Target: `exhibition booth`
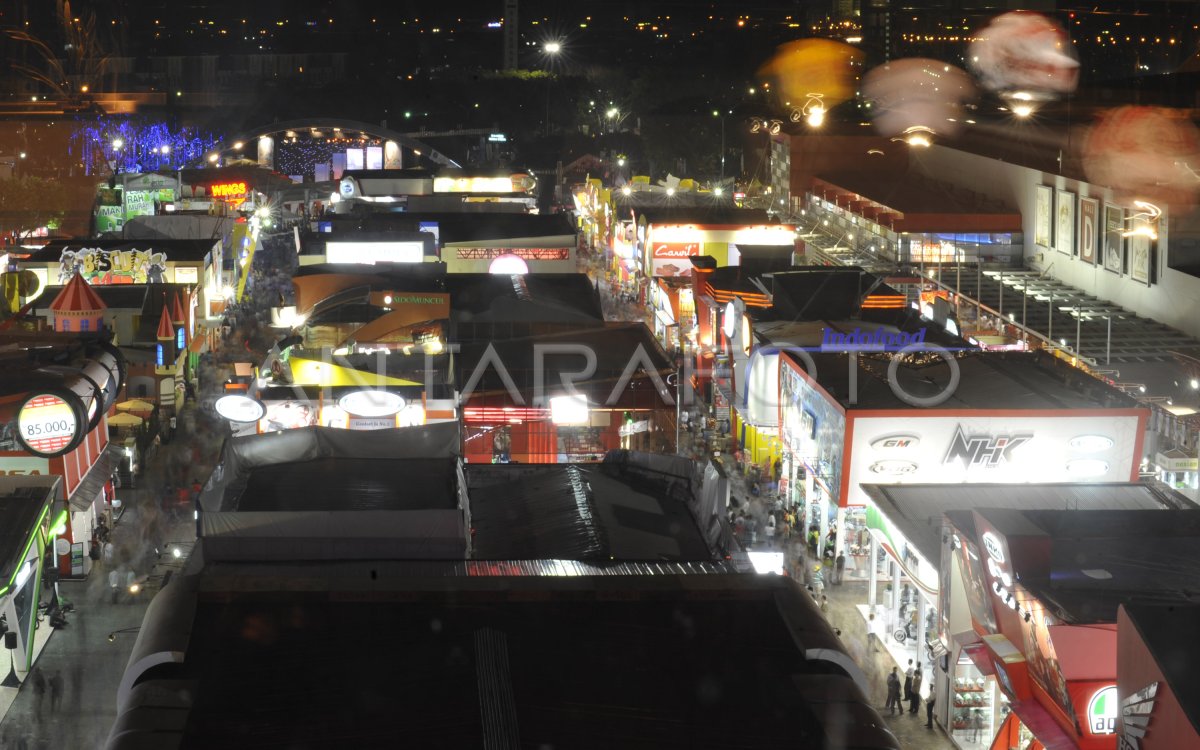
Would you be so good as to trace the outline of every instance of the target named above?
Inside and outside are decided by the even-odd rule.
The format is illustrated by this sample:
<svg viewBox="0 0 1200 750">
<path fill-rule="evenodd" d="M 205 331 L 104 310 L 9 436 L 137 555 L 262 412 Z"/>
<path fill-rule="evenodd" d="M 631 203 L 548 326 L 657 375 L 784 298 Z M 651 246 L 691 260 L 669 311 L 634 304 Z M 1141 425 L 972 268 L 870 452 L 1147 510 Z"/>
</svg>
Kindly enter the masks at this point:
<svg viewBox="0 0 1200 750">
<path fill-rule="evenodd" d="M 950 647 L 943 679 L 948 700 L 937 716 L 963 750 L 1008 746 L 1013 737 L 1030 739 L 1019 747 L 1074 747 L 1083 750 L 1118 749 L 1118 735 L 1141 740 L 1154 735 L 1161 744 L 1133 744 L 1142 747 L 1196 747 L 1197 734 L 1184 714 L 1192 707 L 1173 705 L 1165 686 L 1171 677 L 1187 696 L 1192 678 L 1181 679 L 1167 652 L 1170 635 L 1194 627 L 1168 604 L 1188 605 L 1188 583 L 1200 569 L 1200 557 L 1193 552 L 1200 526 L 1199 510 L 1170 508 L 1165 496 L 1156 510 L 1130 501 L 1147 489 L 1129 484 L 1099 503 L 1103 509 L 1037 510 L 986 507 L 946 513 L 942 542 L 942 628 Z M 1171 573 L 1152 569 L 1164 555 L 1173 561 Z M 1166 740 L 1166 726 L 1174 724 L 1178 731 Z M 1163 706 L 1155 724 L 1155 703 Z M 1123 605 L 1141 601 L 1126 612 Z"/>
</svg>

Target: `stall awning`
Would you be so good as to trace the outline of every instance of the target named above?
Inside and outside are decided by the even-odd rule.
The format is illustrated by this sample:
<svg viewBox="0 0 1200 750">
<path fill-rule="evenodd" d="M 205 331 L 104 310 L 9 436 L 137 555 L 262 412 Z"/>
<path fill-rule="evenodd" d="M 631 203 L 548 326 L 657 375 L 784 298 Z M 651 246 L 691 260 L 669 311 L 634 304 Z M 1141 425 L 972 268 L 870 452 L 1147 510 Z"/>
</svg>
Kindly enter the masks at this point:
<svg viewBox="0 0 1200 750">
<path fill-rule="evenodd" d="M 104 485 L 112 476 L 114 468 L 117 466 L 122 450 L 119 446 L 110 443 L 107 449 L 99 455 L 89 471 L 76 487 L 69 500 L 71 511 L 85 511 L 92 504 Z"/>
<path fill-rule="evenodd" d="M 203 352 L 207 343 L 207 338 L 203 335 L 195 335 L 189 344 L 188 349 L 190 353 L 199 354 Z"/>
</svg>

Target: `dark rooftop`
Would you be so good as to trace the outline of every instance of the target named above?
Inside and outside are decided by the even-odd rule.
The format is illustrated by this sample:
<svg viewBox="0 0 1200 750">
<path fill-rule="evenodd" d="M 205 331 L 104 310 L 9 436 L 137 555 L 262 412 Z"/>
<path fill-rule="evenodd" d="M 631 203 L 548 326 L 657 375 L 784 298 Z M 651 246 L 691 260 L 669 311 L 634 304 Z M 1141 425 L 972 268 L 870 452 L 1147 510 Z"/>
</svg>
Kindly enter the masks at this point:
<svg viewBox="0 0 1200 750">
<path fill-rule="evenodd" d="M 491 212 L 410 211 L 412 212 L 371 214 L 363 217 L 336 217 L 331 220 L 334 232 L 349 234 L 363 232 L 418 232 L 422 223 L 437 223 L 439 241 L 443 244 L 489 240 L 552 237 L 576 234 L 576 230 L 566 214 L 539 214 Z M 325 236 L 319 235 L 313 238 L 319 242 Z"/>
<path fill-rule="evenodd" d="M 896 231 L 963 231 L 1022 232 L 1021 214 L 1017 209 L 973 191 L 946 183 L 915 171 L 900 173 L 883 173 L 849 170 L 819 175 L 819 181 L 858 195 L 904 215 L 893 223 Z M 820 192 L 820 183 L 816 184 L 813 192 Z"/>
<path fill-rule="evenodd" d="M 1180 507 L 1173 499 L 1149 485 L 1127 483 L 1061 484 L 971 484 L 863 485 L 863 490 L 926 560 L 935 561 L 939 559 L 944 514 L 955 523 L 974 528 L 970 510 L 979 508 L 1046 510 L 1167 509 Z"/>
<path fill-rule="evenodd" d="M 997 352 L 963 351 L 955 357 L 961 378 L 952 395 L 938 407 L 945 409 L 1065 409 L 1138 408 L 1138 402 L 1120 391 L 1049 355 L 1039 352 Z M 850 403 L 849 353 L 808 352 L 816 364 L 819 384 L 844 407 L 851 410 L 920 409 L 897 397 L 886 380 L 890 354 L 859 353 L 857 369 L 857 403 Z M 931 354 L 921 366 L 904 365 L 898 368 L 897 377 L 902 388 L 911 395 L 920 398 L 936 397 L 950 383 L 950 367 L 939 357 Z M 796 341 L 799 346 L 820 345 Z"/>
<path fill-rule="evenodd" d="M 1180 510 L 1170 509 L 1149 513 L 1139 510 L 1020 510 L 988 509 L 979 511 L 1007 538 L 1014 567 L 1022 585 L 1069 624 L 1114 623 L 1121 604 L 1194 604 L 1200 596 L 1196 583 L 1200 578 L 1200 510 L 1193 508 Z"/>
<path fill-rule="evenodd" d="M 224 510 L 250 512 L 261 511 L 336 511 L 452 509 L 457 507 L 454 465 L 453 459 L 413 459 L 397 458 L 386 460 L 343 457 L 325 457 L 299 462 L 276 464 L 254 468 L 244 488 L 235 498 L 227 498 Z"/>
<path fill-rule="evenodd" d="M 26 545 L 34 531 L 35 524 L 48 502 L 48 488 L 44 486 L 18 487 L 8 494 L 0 496 L 0 573 L 6 578 L 12 575 L 24 560 L 26 552 Z"/>
<path fill-rule="evenodd" d="M 615 464 L 516 466 L 467 465 L 472 521 L 476 530 L 474 559 L 566 559 L 592 561 L 602 564 L 611 560 L 712 560 L 712 556 L 687 508 L 689 487 L 667 475 L 632 474 Z"/>
<path fill-rule="evenodd" d="M 394 579 L 383 564 L 379 590 L 361 593 L 306 590 L 302 582 L 324 573 L 298 569 L 302 587 L 285 595 L 261 592 L 220 593 L 222 577 L 255 587 L 254 566 L 216 566 L 205 572 L 182 663 L 165 671 L 141 673 L 109 748 L 133 748 L 138 739 L 181 737 L 181 748 L 362 747 L 404 746 L 451 748 L 507 747 L 604 748 L 898 748 L 897 742 L 849 676 L 832 662 L 805 656 L 839 645 L 812 601 L 787 578 L 737 575 L 513 578 Z M 377 658 L 349 659 L 331 644 L 351 642 L 355 653 Z M 332 563 L 321 570 L 348 567 L 366 577 L 366 567 Z"/>
<path fill-rule="evenodd" d="M 92 291 L 96 293 L 109 309 L 141 309 L 148 289 L 148 285 L 142 284 L 118 284 L 106 285 L 100 284 L 91 286 Z M 60 285 L 52 285 L 44 288 L 33 304 L 32 310 L 48 309 L 50 305 L 57 297 L 64 287 Z"/>
</svg>

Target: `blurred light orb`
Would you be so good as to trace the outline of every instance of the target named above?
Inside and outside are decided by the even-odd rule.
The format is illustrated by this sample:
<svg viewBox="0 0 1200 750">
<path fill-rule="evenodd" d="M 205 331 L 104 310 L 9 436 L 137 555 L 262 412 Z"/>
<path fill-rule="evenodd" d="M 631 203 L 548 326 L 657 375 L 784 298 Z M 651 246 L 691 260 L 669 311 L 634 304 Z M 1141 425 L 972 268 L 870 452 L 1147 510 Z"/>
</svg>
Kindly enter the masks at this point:
<svg viewBox="0 0 1200 750">
<path fill-rule="evenodd" d="M 969 46 L 968 59 L 984 88 L 1003 97 L 1026 101 L 1049 100 L 1075 90 L 1078 82 L 1079 65 L 1067 34 L 1055 21 L 1037 13 L 1022 10 L 999 15 L 979 33 L 979 37 Z"/>
<path fill-rule="evenodd" d="M 1083 168 L 1090 182 L 1109 186 L 1126 197 L 1175 206 L 1194 203 L 1200 184 L 1200 132 L 1185 112 L 1160 107 L 1124 106 L 1106 112 L 1087 132 L 1082 145 Z"/>
<path fill-rule="evenodd" d="M 770 82 L 780 101 L 788 104 L 815 128 L 823 121 L 824 113 L 855 95 L 856 67 L 861 69 L 865 53 L 851 45 L 827 39 L 804 39 L 780 45 L 770 59 L 759 68 L 757 76 Z M 815 126 L 811 120 L 812 112 L 821 111 Z M 799 121 L 800 117 L 795 117 L 793 121 Z"/>
<path fill-rule="evenodd" d="M 933 135 L 956 133 L 963 103 L 975 97 L 976 89 L 969 75 L 963 70 L 932 59 L 908 58 L 895 61 L 872 69 L 864 78 L 862 92 L 865 99 L 872 103 L 873 120 L 877 130 L 885 136 L 901 138 L 911 145 L 929 146 Z"/>
</svg>

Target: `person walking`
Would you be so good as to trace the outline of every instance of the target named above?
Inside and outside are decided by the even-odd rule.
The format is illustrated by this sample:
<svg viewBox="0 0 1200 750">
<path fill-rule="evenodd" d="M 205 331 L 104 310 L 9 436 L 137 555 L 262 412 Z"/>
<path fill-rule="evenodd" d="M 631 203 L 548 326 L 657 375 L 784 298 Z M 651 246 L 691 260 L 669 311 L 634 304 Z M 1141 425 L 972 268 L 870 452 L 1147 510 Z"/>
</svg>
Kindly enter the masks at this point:
<svg viewBox="0 0 1200 750">
<path fill-rule="evenodd" d="M 909 659 L 904 675 L 903 688 L 903 700 L 907 701 L 911 700 L 914 671 L 913 659 Z"/>
<path fill-rule="evenodd" d="M 769 514 L 766 524 L 765 532 L 768 549 L 773 549 L 776 532 L 776 521 L 773 514 Z"/>
<path fill-rule="evenodd" d="M 33 686 L 35 701 L 35 715 L 37 720 L 41 721 L 43 713 L 43 706 L 46 689 L 46 681 L 40 669 L 33 671 Z"/>
<path fill-rule="evenodd" d="M 893 667 L 891 672 L 887 675 L 887 697 L 885 707 L 890 710 L 891 715 L 895 714 L 897 706 L 900 705 L 900 683 L 897 667 Z"/>
<path fill-rule="evenodd" d="M 909 713 L 913 715 L 917 714 L 919 710 L 921 700 L 921 696 L 920 692 L 923 679 L 921 668 L 918 666 L 915 670 L 912 682 L 912 690 L 910 698 L 910 702 Z"/>
<path fill-rule="evenodd" d="M 834 585 L 841 585 L 843 581 L 843 578 L 846 561 L 844 552 L 839 552 L 835 560 L 834 577 L 833 579 Z"/>
<path fill-rule="evenodd" d="M 936 699 L 931 689 L 930 694 L 925 703 L 927 717 L 926 728 L 933 729 L 933 713 Z"/>
<path fill-rule="evenodd" d="M 57 713 L 61 706 L 64 684 L 64 680 L 61 671 L 56 670 L 51 677 L 49 681 L 51 708 L 52 713 Z"/>
<path fill-rule="evenodd" d="M 970 738 L 970 742 L 975 743 L 979 743 L 984 724 L 983 714 L 981 709 L 975 708 L 970 720 L 970 727 L 971 733 Z"/>
<path fill-rule="evenodd" d="M 825 583 L 824 585 L 823 567 L 819 564 L 813 566 L 813 578 L 812 582 L 815 598 L 820 599 L 824 594 Z"/>
<path fill-rule="evenodd" d="M 874 613 L 870 613 L 868 617 L 867 626 L 867 642 L 872 651 L 876 653 L 879 651 L 879 646 L 880 640 L 879 631 L 880 623 L 876 618 Z"/>
</svg>

